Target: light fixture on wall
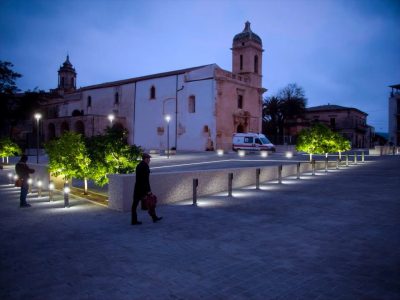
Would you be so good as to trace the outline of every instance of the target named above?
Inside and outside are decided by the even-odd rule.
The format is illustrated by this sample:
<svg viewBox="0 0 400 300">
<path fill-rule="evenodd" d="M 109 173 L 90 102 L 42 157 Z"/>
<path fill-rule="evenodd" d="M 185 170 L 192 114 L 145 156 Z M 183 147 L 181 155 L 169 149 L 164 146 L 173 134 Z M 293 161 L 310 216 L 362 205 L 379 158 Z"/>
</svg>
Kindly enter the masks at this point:
<svg viewBox="0 0 400 300">
<path fill-rule="evenodd" d="M 166 114 L 165 119 L 167 123 L 167 157 L 168 159 L 170 155 L 169 138 L 169 124 L 171 119 L 170 115 L 167 115 Z"/>
</svg>

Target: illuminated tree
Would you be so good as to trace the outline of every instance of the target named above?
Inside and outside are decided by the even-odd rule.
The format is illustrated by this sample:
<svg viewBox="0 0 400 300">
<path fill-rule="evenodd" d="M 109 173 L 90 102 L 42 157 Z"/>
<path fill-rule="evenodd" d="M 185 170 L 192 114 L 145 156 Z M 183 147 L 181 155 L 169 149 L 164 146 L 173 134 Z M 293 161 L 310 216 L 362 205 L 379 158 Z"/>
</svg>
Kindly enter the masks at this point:
<svg viewBox="0 0 400 300">
<path fill-rule="evenodd" d="M 336 150 L 339 154 L 339 158 L 341 161 L 341 156 L 342 152 L 347 151 L 351 149 L 351 144 L 349 140 L 348 140 L 338 133 L 334 133 L 335 147 L 336 145 L 335 152 Z"/>
<path fill-rule="evenodd" d="M 49 170 L 55 177 L 60 175 L 64 177 L 64 181 L 67 182 L 73 178 L 83 179 L 85 187 L 84 190 L 86 195 L 87 191 L 87 180 L 91 173 L 90 165 L 91 161 L 88 155 L 86 147 L 82 137 L 82 135 L 72 132 L 66 132 L 58 139 L 48 142 L 45 146 L 46 152 L 49 158 Z"/>
<path fill-rule="evenodd" d="M 333 148 L 331 141 L 332 132 L 329 128 L 321 124 L 317 124 L 310 128 L 304 129 L 300 132 L 299 138 L 298 136 L 296 147 L 297 151 L 302 151 L 308 153 L 310 156 L 310 162 L 312 159 L 312 154 L 325 154 L 330 152 Z"/>
<path fill-rule="evenodd" d="M 21 154 L 22 152 L 19 146 L 15 143 L 11 141 L 12 140 L 8 138 L 4 138 L 0 140 L 0 157 L 2 157 L 2 161 L 4 164 L 5 157 L 7 162 L 8 164 L 8 157 Z"/>
<path fill-rule="evenodd" d="M 130 146 L 127 142 L 127 132 L 125 129 L 114 126 L 113 127 L 109 127 L 105 130 L 105 134 L 92 137 L 86 139 L 86 145 L 92 162 L 91 167 L 91 177 L 97 184 L 101 186 L 108 183 L 108 174 L 118 174 L 133 173 L 137 164 L 142 151 L 140 147 Z"/>
</svg>

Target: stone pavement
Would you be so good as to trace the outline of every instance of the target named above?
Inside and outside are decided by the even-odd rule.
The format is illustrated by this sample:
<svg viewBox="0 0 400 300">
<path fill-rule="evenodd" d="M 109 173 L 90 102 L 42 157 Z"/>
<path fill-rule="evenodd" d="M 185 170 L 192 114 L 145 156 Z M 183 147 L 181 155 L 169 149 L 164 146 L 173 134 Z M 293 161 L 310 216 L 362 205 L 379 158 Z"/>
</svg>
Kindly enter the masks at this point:
<svg viewBox="0 0 400 300">
<path fill-rule="evenodd" d="M 288 179 L 281 185 L 275 182 L 264 183 L 259 191 L 251 187 L 234 191 L 234 198 L 229 198 L 222 194 L 199 199 L 197 208 L 185 202 L 174 205 L 159 206 L 158 212 L 165 219 L 154 225 L 144 211 L 138 213 L 144 224 L 140 226 L 130 226 L 130 214 L 116 212 L 80 199 L 71 199 L 71 208 L 64 209 L 61 197 L 50 203 L 44 198 L 30 197 L 31 208 L 19 209 L 18 204 L 18 190 L 8 185 L 5 171 L 0 173 L 0 299 L 246 299 L 400 299 L 400 156 L 386 156 L 364 164 L 312 176 L 302 176 L 302 180 Z"/>
</svg>

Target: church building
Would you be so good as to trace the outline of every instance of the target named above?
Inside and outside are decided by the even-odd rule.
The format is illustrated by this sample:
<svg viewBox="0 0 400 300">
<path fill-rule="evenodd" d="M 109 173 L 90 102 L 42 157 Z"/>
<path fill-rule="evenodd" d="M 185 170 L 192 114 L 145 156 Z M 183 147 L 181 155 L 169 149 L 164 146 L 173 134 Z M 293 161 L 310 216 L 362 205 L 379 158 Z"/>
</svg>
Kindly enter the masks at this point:
<svg viewBox="0 0 400 300">
<path fill-rule="evenodd" d="M 146 150 L 165 150 L 169 139 L 169 147 L 178 150 L 190 150 L 197 151 L 223 149 L 227 151 L 232 148 L 232 134 L 236 132 L 261 132 L 262 118 L 262 97 L 266 89 L 262 88 L 262 39 L 250 29 L 250 23 L 246 22 L 243 31 L 234 36 L 232 46 L 232 71 L 223 70 L 216 64 L 212 64 L 139 77 L 76 88 L 77 74 L 68 57 L 58 71 L 58 88 L 52 91 L 61 95 L 49 105 L 43 127 L 46 141 L 58 137 L 65 131 L 74 131 L 89 136 L 103 133 L 107 126 L 119 124 L 129 131 L 128 142 L 140 146 Z M 171 119 L 168 123 L 166 115 Z"/>
</svg>

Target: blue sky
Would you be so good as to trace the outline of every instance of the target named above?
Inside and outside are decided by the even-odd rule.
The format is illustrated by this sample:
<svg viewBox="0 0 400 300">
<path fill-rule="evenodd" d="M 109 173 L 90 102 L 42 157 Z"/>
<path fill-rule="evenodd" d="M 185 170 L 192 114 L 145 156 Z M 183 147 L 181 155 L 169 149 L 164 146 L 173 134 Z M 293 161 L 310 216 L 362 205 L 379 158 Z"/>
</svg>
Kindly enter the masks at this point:
<svg viewBox="0 0 400 300">
<path fill-rule="evenodd" d="M 14 70 L 24 75 L 17 83 L 21 91 L 37 88 L 46 90 L 57 87 L 57 71 L 68 53 L 78 74 L 77 85 L 83 86 L 201 65 L 215 63 L 227 70 L 231 70 L 231 49 L 233 36 L 243 30 L 245 21 L 250 21 L 252 30 L 263 39 L 263 86 L 269 90 L 264 96 L 271 96 L 290 83 L 296 83 L 304 88 L 310 106 L 322 105 L 326 103 L 355 107 L 369 114 L 367 121 L 379 131 L 387 131 L 389 85 L 400 83 L 400 0 L 251 0 L 239 1 L 217 0 L 148 0 L 144 1 L 60 0 L 0 0 L 0 60 L 13 62 Z"/>
</svg>

